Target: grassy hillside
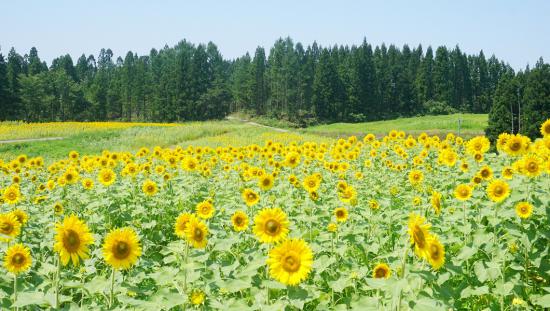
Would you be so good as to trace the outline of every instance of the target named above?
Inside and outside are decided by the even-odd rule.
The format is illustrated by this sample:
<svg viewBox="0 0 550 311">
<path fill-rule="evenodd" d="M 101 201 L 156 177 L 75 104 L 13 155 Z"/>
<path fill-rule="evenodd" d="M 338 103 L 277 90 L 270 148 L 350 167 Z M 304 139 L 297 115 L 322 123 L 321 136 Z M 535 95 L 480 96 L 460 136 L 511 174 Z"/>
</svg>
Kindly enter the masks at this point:
<svg viewBox="0 0 550 311">
<path fill-rule="evenodd" d="M 449 132 L 457 133 L 458 129 L 459 119 L 462 119 L 460 131 L 461 135 L 467 137 L 482 134 L 487 124 L 488 114 L 454 114 L 452 115 L 427 116 L 408 118 L 402 118 L 393 120 L 358 123 L 337 123 L 315 126 L 302 130 L 306 133 L 311 133 L 332 136 L 342 136 L 346 135 L 371 133 L 378 134 L 384 134 L 394 129 L 406 131 L 407 133 L 416 134 L 423 132 L 436 135 L 443 135 Z"/>
</svg>

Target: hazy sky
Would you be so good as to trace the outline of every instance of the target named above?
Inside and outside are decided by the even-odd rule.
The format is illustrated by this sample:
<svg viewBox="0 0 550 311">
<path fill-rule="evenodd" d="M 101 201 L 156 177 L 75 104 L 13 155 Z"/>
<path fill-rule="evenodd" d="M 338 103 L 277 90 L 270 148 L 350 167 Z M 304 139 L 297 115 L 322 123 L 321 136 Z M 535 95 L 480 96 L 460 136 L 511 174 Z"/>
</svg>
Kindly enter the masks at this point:
<svg viewBox="0 0 550 311">
<path fill-rule="evenodd" d="M 12 45 L 21 54 L 27 53 L 32 46 L 36 46 L 40 57 L 50 63 L 53 58 L 68 53 L 75 59 L 83 53 L 97 55 L 101 48 L 111 48 L 116 56 L 124 56 L 128 50 L 147 55 L 152 47 L 161 48 L 167 43 L 170 47 L 185 38 L 194 43 L 215 42 L 225 58 L 235 58 L 255 49 L 259 45 L 269 48 L 277 38 L 289 36 L 307 46 L 315 40 L 322 45 L 345 44 L 360 44 L 364 36 L 373 45 L 387 43 L 431 46 L 446 45 L 453 48 L 457 43 L 466 53 L 478 53 L 482 48 L 487 56 L 494 54 L 517 69 L 536 62 L 540 55 L 550 62 L 550 1 L 518 0 L 486 0 L 380 1 L 298 1 L 263 1 L 259 0 L 245 1 L 186 1 L 96 0 L 88 1 L 28 0 L 24 1 L 0 0 L 0 45 L 2 54 L 6 55 Z"/>
</svg>

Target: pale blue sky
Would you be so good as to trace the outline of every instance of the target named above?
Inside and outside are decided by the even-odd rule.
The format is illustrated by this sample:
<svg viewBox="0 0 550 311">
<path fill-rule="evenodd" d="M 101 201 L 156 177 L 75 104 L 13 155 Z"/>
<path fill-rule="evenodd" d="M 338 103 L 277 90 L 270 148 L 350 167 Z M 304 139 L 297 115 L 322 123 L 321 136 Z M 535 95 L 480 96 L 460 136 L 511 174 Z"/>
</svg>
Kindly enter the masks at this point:
<svg viewBox="0 0 550 311">
<path fill-rule="evenodd" d="M 27 53 L 32 46 L 36 46 L 40 57 L 50 63 L 53 58 L 68 53 L 75 58 L 84 53 L 97 55 L 101 48 L 111 48 L 116 56 L 123 55 L 129 50 L 147 55 L 152 47 L 161 48 L 166 44 L 171 46 L 185 38 L 194 43 L 214 41 L 225 58 L 235 58 L 250 50 L 252 54 L 257 45 L 269 48 L 277 38 L 289 36 L 309 46 L 314 40 L 323 45 L 344 44 L 360 44 L 364 36 L 371 44 L 392 43 L 401 46 L 407 42 L 411 47 L 419 44 L 436 46 L 445 45 L 452 47 L 457 44 L 467 53 L 478 53 L 482 48 L 487 56 L 494 54 L 517 69 L 533 63 L 541 56 L 550 62 L 550 0 L 501 0 L 377 1 L 263 1 L 259 0 L 245 1 L 188 1 L 94 0 L 90 1 L 30 0 L 0 0 L 0 51 L 5 55 L 13 45 L 20 54 Z"/>
</svg>

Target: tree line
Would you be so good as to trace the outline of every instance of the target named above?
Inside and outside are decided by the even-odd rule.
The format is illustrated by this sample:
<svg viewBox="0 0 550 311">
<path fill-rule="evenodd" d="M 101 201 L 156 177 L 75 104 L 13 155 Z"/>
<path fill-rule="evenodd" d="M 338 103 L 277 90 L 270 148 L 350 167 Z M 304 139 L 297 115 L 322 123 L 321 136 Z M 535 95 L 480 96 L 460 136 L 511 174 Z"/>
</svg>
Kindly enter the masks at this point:
<svg viewBox="0 0 550 311">
<path fill-rule="evenodd" d="M 36 48 L 22 56 L 12 48 L 5 59 L 0 52 L 0 119 L 34 121 L 97 120 L 151 121 L 167 122 L 224 118 L 229 112 L 246 111 L 253 114 L 289 120 L 301 126 L 319 122 L 359 122 L 425 114 L 441 114 L 457 112 L 491 113 L 492 123 L 505 117 L 495 117 L 493 111 L 503 111 L 504 102 L 510 108 L 510 102 L 525 102 L 527 113 L 532 99 L 548 89 L 543 80 L 548 66 L 541 59 L 533 70 L 528 68 L 516 73 L 509 65 L 493 56 L 487 58 L 482 51 L 474 55 L 467 55 L 457 46 L 451 49 L 444 46 L 433 48 L 387 45 L 373 46 L 364 39 L 361 45 L 323 47 L 315 43 L 306 47 L 290 38 L 278 39 L 267 53 L 263 46 L 256 49 L 253 56 L 248 54 L 233 60 L 224 59 L 214 43 L 196 45 L 184 40 L 172 47 L 166 46 L 159 50 L 153 48 L 147 56 L 131 52 L 115 59 L 111 49 L 102 49 L 97 56 L 83 54 L 74 63 L 70 55 L 61 56 L 53 60 L 50 66 L 40 59 Z M 508 113 L 510 126 L 522 118 L 513 104 Z M 548 111 L 547 103 L 532 111 Z M 543 85 L 537 88 L 534 81 Z M 507 121 L 499 121 L 502 127 Z"/>
</svg>

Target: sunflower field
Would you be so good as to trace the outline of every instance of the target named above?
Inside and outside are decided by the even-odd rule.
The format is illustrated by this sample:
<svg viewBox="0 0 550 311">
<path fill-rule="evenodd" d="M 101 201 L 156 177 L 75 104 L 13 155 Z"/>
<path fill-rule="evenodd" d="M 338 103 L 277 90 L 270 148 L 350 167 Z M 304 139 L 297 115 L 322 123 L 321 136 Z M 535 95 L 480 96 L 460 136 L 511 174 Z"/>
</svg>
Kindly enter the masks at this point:
<svg viewBox="0 0 550 311">
<path fill-rule="evenodd" d="M 421 134 L 416 137 L 394 130 L 385 136 L 350 137 L 329 143 L 266 140 L 263 144 L 208 146 L 191 145 L 168 148 L 143 148 L 136 151 L 83 154 L 73 150 L 63 159 L 48 163 L 42 158 L 23 155 L 0 161 L 1 177 L 0 249 L 3 262 L 0 284 L 0 309 L 129 310 L 463 310 L 541 310 L 550 308 L 550 223 L 550 119 L 540 126 L 543 138 L 533 141 L 518 134 L 502 134 L 494 146 L 483 135 L 466 140 L 449 133 L 445 138 Z"/>
</svg>

